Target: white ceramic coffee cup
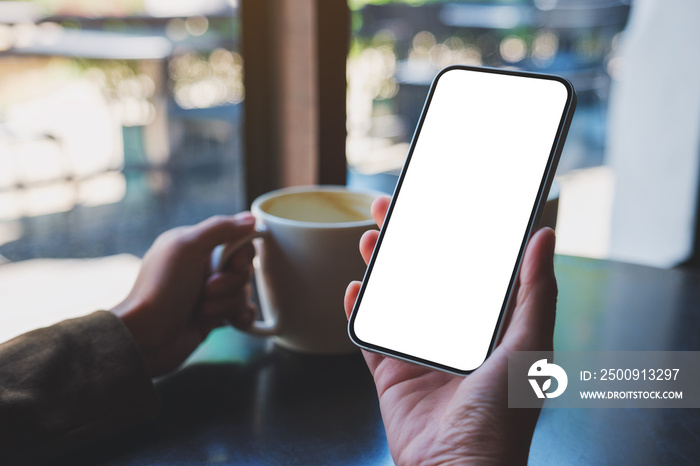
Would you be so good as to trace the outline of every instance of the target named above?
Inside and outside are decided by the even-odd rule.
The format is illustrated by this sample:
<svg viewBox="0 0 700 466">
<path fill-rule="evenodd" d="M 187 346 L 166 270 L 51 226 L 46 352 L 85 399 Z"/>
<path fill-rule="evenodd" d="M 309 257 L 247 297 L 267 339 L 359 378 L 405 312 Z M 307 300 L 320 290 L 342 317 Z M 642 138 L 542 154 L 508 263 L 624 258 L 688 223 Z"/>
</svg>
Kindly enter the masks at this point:
<svg viewBox="0 0 700 466">
<path fill-rule="evenodd" d="M 212 258 L 214 269 L 221 269 L 232 255 L 244 245 L 256 238 L 257 257 L 254 261 L 255 276 L 263 320 L 255 322 L 246 332 L 261 336 L 272 336 L 276 343 L 286 348 L 307 353 L 330 354 L 346 353 L 357 350 L 347 336 L 347 323 L 343 307 L 344 292 L 350 281 L 362 279 L 366 267 L 358 251 L 359 239 L 365 231 L 376 226 L 370 213 L 371 202 L 382 193 L 363 190 L 353 190 L 339 186 L 306 186 L 281 189 L 260 196 L 253 202 L 251 210 L 256 219 L 256 232 L 236 243 L 217 248 Z"/>
</svg>

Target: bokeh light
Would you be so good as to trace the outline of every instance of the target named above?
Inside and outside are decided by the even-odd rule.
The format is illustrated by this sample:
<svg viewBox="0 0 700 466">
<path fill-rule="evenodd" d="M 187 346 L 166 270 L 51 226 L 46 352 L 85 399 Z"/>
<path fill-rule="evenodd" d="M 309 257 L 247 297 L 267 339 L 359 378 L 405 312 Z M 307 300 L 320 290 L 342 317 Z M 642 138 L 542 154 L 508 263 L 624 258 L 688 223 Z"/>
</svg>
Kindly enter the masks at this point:
<svg viewBox="0 0 700 466">
<path fill-rule="evenodd" d="M 14 47 L 19 48 L 24 48 L 33 45 L 37 36 L 38 30 L 38 26 L 32 23 L 22 23 L 14 25 Z"/>
<path fill-rule="evenodd" d="M 200 15 L 188 17 L 185 21 L 185 27 L 188 33 L 194 36 L 200 36 L 207 32 L 209 26 L 209 22 L 207 17 Z"/>
<path fill-rule="evenodd" d="M 10 25 L 0 24 L 0 51 L 4 51 L 9 49 L 13 46 L 14 40 L 13 28 Z"/>
<path fill-rule="evenodd" d="M 175 18 L 168 21 L 166 25 L 165 32 L 168 38 L 176 42 L 184 40 L 189 36 L 186 26 L 186 21 L 181 18 Z"/>
<path fill-rule="evenodd" d="M 523 39 L 514 35 L 509 35 L 502 40 L 499 47 L 499 51 L 504 60 L 511 63 L 516 63 L 524 59 L 527 53 L 527 45 Z"/>
<path fill-rule="evenodd" d="M 558 36 L 552 31 L 544 30 L 537 33 L 532 44 L 532 56 L 533 62 L 538 66 L 543 67 L 552 63 L 557 52 L 559 43 Z"/>
<path fill-rule="evenodd" d="M 243 60 L 240 54 L 226 50 L 222 48 L 217 48 L 208 55 L 182 49 L 169 63 L 169 71 L 174 99 L 182 108 L 205 108 L 228 104 L 235 104 L 241 102 L 244 97 L 243 74 Z"/>
</svg>

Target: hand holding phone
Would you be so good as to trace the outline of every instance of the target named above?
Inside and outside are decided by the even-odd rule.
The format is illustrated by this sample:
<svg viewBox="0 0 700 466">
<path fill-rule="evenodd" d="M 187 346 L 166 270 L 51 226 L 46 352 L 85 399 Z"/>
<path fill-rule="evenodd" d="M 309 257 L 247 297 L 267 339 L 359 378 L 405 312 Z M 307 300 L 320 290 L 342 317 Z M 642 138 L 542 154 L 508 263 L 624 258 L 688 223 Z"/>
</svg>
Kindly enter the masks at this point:
<svg viewBox="0 0 700 466">
<path fill-rule="evenodd" d="M 390 450 L 397 464 L 416 464 L 453 461 L 460 464 L 474 458 L 476 463 L 509 464 L 526 464 L 531 440 L 540 410 L 507 408 L 507 355 L 509 351 L 551 350 L 557 291 L 553 268 L 554 233 L 545 228 L 533 236 L 526 249 L 512 319 L 504 325 L 506 331 L 501 344 L 479 369 L 466 378 L 379 354 L 365 351 L 364 356 L 375 381 Z M 433 252 L 433 242 L 439 238 L 439 222 L 432 220 L 434 234 L 406 253 L 416 258 Z M 366 232 L 359 244 L 365 263 L 369 261 L 379 233 L 374 230 Z M 378 225 L 382 226 L 390 203 L 388 197 L 378 199 L 373 206 L 373 215 Z M 345 311 L 349 317 L 360 288 L 360 282 L 354 282 L 348 288 L 345 299 Z M 404 284 L 407 294 L 424 285 L 419 276 L 413 282 Z M 422 317 L 428 322 L 432 317 L 427 310 Z M 431 209 L 425 214 L 430 218 Z"/>
<path fill-rule="evenodd" d="M 558 77 L 522 72 L 455 66 L 441 71 L 433 82 L 407 158 L 352 313 L 349 330 L 352 341 L 365 349 L 458 374 L 465 375 L 479 367 L 494 349 L 514 291 L 525 245 L 540 217 L 575 107 L 576 97 L 570 82 Z M 430 238 L 432 247 L 426 254 L 414 255 L 411 251 Z"/>
</svg>

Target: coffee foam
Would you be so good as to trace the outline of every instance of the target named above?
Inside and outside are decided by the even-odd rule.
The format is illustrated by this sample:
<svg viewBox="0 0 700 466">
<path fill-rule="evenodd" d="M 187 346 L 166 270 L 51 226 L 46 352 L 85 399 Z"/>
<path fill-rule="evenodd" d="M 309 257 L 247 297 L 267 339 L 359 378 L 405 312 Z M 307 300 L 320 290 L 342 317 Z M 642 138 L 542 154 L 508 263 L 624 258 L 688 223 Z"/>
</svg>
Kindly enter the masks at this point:
<svg viewBox="0 0 700 466">
<path fill-rule="evenodd" d="M 371 219 L 371 204 L 374 198 L 370 195 L 345 191 L 314 191 L 310 192 L 287 193 L 264 201 L 259 207 L 262 211 L 274 216 L 297 221 L 320 223 L 339 223 L 363 221 Z"/>
</svg>

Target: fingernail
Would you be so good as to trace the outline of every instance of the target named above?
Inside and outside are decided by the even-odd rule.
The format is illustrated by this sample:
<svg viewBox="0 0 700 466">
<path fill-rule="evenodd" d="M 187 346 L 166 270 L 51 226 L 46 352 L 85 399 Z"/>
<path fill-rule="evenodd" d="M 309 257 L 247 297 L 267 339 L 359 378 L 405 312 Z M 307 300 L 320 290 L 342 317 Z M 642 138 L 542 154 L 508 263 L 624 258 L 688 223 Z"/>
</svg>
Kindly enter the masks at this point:
<svg viewBox="0 0 700 466">
<path fill-rule="evenodd" d="M 256 219 L 255 218 L 250 212 L 242 212 L 236 216 L 237 223 L 242 226 L 255 224 Z"/>
</svg>

